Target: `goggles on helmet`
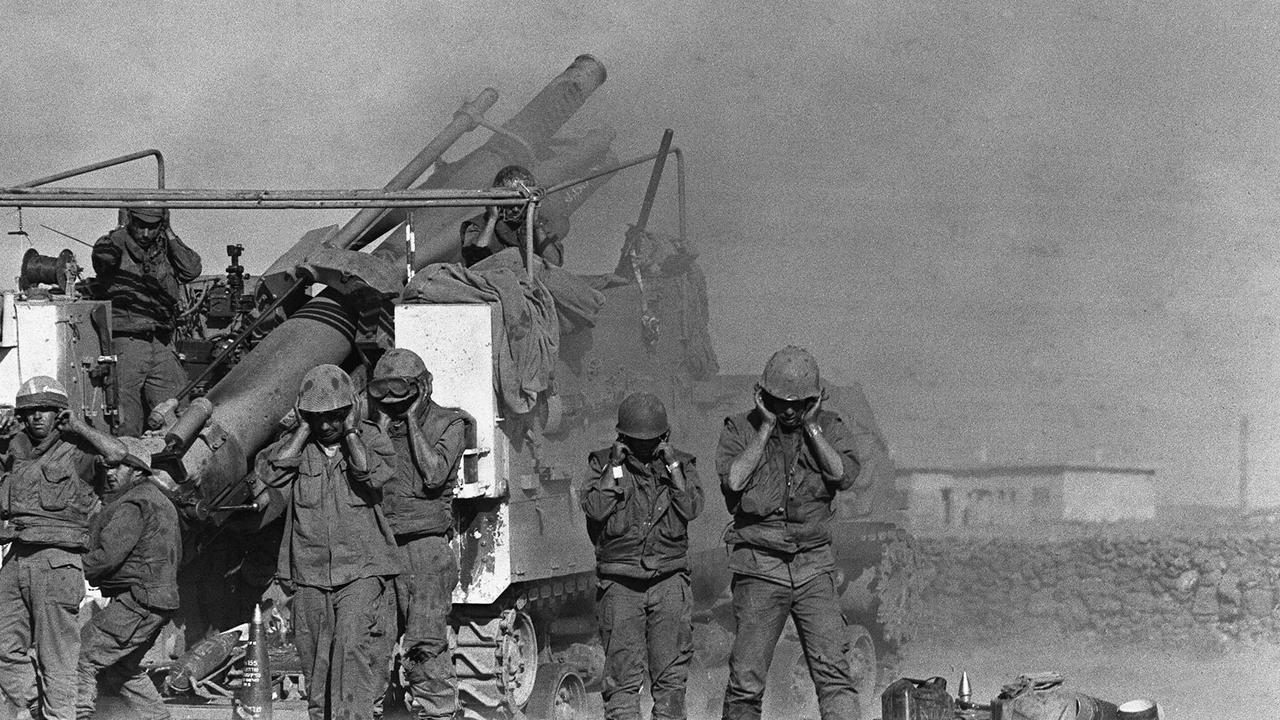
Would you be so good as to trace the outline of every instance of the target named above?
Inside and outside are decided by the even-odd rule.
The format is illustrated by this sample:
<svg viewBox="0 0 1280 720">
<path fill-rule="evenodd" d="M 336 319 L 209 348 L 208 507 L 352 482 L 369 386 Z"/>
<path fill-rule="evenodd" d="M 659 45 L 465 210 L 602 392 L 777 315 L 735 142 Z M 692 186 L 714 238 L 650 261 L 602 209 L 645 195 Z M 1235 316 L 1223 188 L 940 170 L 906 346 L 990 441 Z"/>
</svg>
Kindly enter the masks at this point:
<svg viewBox="0 0 1280 720">
<path fill-rule="evenodd" d="M 378 401 L 388 397 L 403 398 L 413 394 L 417 391 L 417 382 L 415 378 L 397 377 L 385 377 L 372 380 L 368 387 L 368 394 Z"/>
</svg>

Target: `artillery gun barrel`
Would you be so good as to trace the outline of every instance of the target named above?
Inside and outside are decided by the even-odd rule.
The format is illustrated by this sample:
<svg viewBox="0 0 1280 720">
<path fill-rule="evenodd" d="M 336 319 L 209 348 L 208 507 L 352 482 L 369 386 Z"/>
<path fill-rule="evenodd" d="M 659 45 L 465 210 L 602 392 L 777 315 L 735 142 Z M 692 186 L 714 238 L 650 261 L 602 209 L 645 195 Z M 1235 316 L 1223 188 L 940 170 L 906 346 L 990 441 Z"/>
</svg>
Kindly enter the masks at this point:
<svg viewBox="0 0 1280 720">
<path fill-rule="evenodd" d="M 209 507 L 236 505 L 248 495 L 243 480 L 256 453 L 271 441 L 281 418 L 293 407 L 301 376 L 318 364 L 345 364 L 354 347 L 355 322 L 351 312 L 337 299 L 324 295 L 314 298 L 274 329 L 214 386 L 206 396 L 215 408 L 208 422 L 181 459 L 189 481 L 184 485 Z M 584 54 L 548 85 L 505 126 L 507 132 L 519 134 L 530 146 L 542 146 L 581 107 L 587 96 L 606 79 L 603 64 Z M 488 187 L 494 173 L 513 157 L 521 157 L 521 144 L 501 134 L 461 160 L 434 174 L 421 188 L 464 187 Z M 577 143 L 548 163 L 561 179 L 605 161 L 613 131 L 599 131 L 589 136 L 590 143 Z M 292 273 L 306 255 L 296 256 L 305 243 L 300 243 L 280 257 L 263 278 L 275 271 Z M 436 151 L 429 147 L 391 182 L 401 182 Z M 404 251 L 402 243 L 385 243 L 377 250 L 400 256 L 403 265 Z M 385 219 L 364 232 L 349 248 L 380 234 L 377 228 L 387 223 Z M 418 250 L 417 268 L 434 255 L 429 245 Z M 558 202 L 569 203 L 583 198 L 565 197 Z M 456 219 L 450 236 L 456 246 Z M 467 124 L 455 116 L 457 128 Z M 356 228 L 358 216 L 347 225 Z"/>
<path fill-rule="evenodd" d="M 499 94 L 492 88 L 486 88 L 476 99 L 463 105 L 454 115 L 452 122 L 445 128 L 385 186 L 385 190 L 405 190 L 435 163 L 448 148 L 464 134 L 477 127 L 479 118 L 496 103 Z M 332 247 L 344 248 L 352 246 L 368 227 L 384 214 L 385 210 L 369 208 L 360 211 L 347 222 L 329 242 Z"/>
<path fill-rule="evenodd" d="M 478 212 L 475 208 L 459 208 L 455 210 L 439 209 L 424 213 L 415 213 L 413 220 L 417 244 L 413 266 L 418 269 L 435 262 L 455 262 L 460 260 L 459 226 L 465 218 Z M 553 180 L 576 177 L 610 163 L 609 147 L 616 134 L 611 130 L 601 129 L 592 131 L 556 156 L 538 166 L 537 172 L 540 182 L 543 177 Z M 581 185 L 579 191 L 544 195 L 540 204 L 541 211 L 557 213 L 566 217 L 578 208 L 606 179 Z M 406 264 L 404 243 L 384 243 L 373 251 L 374 255 L 392 260 L 397 266 Z M 488 177 L 482 182 L 487 183 L 492 177 Z"/>
<path fill-rule="evenodd" d="M 294 406 L 299 381 L 307 371 L 319 364 L 343 364 L 353 349 L 355 323 L 347 310 L 335 299 L 323 294 L 312 299 L 274 329 L 237 364 L 206 396 L 214 407 L 209 421 L 182 458 L 182 464 L 199 497 L 212 505 L 235 504 L 244 493 L 227 492 L 243 485 L 239 482 L 250 469 L 253 456 L 273 439 L 279 420 Z"/>
<path fill-rule="evenodd" d="M 544 147 L 567 121 L 580 109 L 590 95 L 605 82 L 607 75 L 603 64 L 593 57 L 585 54 L 578 57 L 514 116 L 499 128 L 497 133 L 484 144 L 459 160 L 441 167 L 417 188 L 423 189 L 488 187 L 498 170 L 509 164 L 524 164 L 534 171 L 540 182 L 547 183 L 553 176 L 559 180 L 570 178 L 573 174 L 555 175 L 557 169 L 542 166 L 530 153 L 532 149 Z M 443 259 L 456 259 L 457 249 L 452 257 L 443 258 L 434 243 L 421 241 L 432 236 L 422 231 L 420 220 L 415 217 L 415 226 L 419 241 L 417 267 Z M 365 243 L 383 234 L 407 220 L 407 212 L 393 210 L 369 227 L 360 242 Z M 456 241 L 456 228 L 465 216 L 465 211 L 436 213 L 440 217 L 446 217 L 453 230 L 449 235 L 449 240 Z M 384 252 L 381 246 L 375 253 Z M 545 165 L 559 164 L 553 161 Z"/>
</svg>

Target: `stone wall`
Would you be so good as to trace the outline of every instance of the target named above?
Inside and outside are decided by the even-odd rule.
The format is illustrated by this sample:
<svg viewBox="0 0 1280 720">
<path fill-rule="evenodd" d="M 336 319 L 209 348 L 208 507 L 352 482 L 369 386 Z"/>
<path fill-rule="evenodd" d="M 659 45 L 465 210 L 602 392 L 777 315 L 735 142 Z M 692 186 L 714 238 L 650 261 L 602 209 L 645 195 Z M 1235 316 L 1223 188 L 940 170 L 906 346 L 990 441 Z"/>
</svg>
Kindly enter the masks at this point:
<svg viewBox="0 0 1280 720">
<path fill-rule="evenodd" d="M 1280 641 L 1280 530 L 1243 528 L 1237 531 L 1066 534 L 1052 539 L 957 537 L 911 538 L 888 549 L 881 571 L 881 616 L 891 633 L 908 640 L 923 633 L 997 632 L 1039 627 L 1063 632 L 1092 634 L 1122 642 L 1158 641 L 1179 642 L 1192 638 L 1220 641 Z"/>
</svg>

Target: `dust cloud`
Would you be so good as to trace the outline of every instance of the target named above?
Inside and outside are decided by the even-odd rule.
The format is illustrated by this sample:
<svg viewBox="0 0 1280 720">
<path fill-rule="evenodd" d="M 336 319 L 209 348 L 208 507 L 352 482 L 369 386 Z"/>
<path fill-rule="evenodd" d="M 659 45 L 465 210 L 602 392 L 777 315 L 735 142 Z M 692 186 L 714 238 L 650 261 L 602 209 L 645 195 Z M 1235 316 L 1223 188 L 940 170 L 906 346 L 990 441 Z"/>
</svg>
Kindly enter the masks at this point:
<svg viewBox="0 0 1280 720">
<path fill-rule="evenodd" d="M 489 85 L 503 94 L 491 117 L 504 120 L 580 52 L 597 54 L 611 75 L 571 126 L 612 125 L 620 157 L 648 152 L 668 126 L 691 159 L 691 224 L 710 283 L 715 338 L 726 372 L 755 373 L 771 347 L 790 340 L 811 347 L 834 382 L 862 382 L 901 465 L 1072 461 L 1157 467 L 1166 502 L 1226 502 L 1236 486 L 1237 418 L 1249 414 L 1254 431 L 1250 454 L 1258 504 L 1280 502 L 1276 373 L 1276 179 L 1280 8 L 1266 3 L 1144 0 L 1007 3 L 987 1 L 749 2 L 303 3 L 198 2 L 170 5 L 134 0 L 120 3 L 26 2 L 6 8 L 0 59 L 0 183 L 9 184 L 147 146 L 166 152 L 171 187 L 317 188 L 381 186 L 465 100 Z M 191 210 L 175 218 L 175 228 L 204 255 L 208 272 L 224 267 L 223 245 L 243 241 L 250 270 L 264 266 L 306 229 L 343 220 L 347 213 L 231 213 Z M 634 217 L 645 178 L 620 177 L 580 212 L 569 246 L 571 268 L 596 271 L 612 267 L 625 223 Z M 41 222 L 91 241 L 111 225 L 111 211 L 30 210 L 24 218 L 35 246 L 49 254 L 70 243 L 38 227 Z M 94 184 L 142 186 L 154 180 L 142 166 L 104 173 Z M 23 241 L 11 237 L 0 262 L 15 269 Z M 484 140 L 474 132 L 449 157 Z"/>
</svg>

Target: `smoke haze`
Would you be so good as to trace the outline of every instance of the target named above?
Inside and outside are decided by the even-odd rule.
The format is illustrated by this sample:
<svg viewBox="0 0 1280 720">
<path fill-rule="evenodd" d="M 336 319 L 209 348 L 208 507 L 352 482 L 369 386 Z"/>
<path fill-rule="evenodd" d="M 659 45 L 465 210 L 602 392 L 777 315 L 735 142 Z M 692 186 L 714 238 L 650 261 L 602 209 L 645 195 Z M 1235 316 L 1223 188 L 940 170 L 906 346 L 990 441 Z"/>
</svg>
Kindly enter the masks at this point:
<svg viewBox="0 0 1280 720">
<path fill-rule="evenodd" d="M 789 341 L 811 347 L 833 382 L 862 382 L 901 465 L 990 462 L 1097 462 L 1158 467 L 1167 502 L 1225 502 L 1235 497 L 1239 416 L 1247 413 L 1254 430 L 1249 452 L 1256 504 L 1280 502 L 1280 397 L 1276 391 L 1277 143 L 1280 8 L 1267 3 L 1160 0 L 1042 2 L 1017 5 L 986 1 L 644 3 L 610 2 L 337 3 L 20 3 L 5 10 L 0 61 L 0 183 L 8 185 L 149 146 L 166 152 L 170 187 L 313 188 L 380 187 L 447 121 L 461 102 L 492 85 L 503 97 L 488 117 L 504 121 L 580 52 L 602 59 L 610 77 L 569 127 L 614 126 L 620 158 L 650 152 L 667 126 L 691 159 L 691 225 L 710 284 L 714 337 L 726 372 L 757 373 L 771 349 Z M 175 229 L 204 255 L 206 272 L 221 271 L 226 243 L 244 242 L 246 267 L 257 272 L 309 228 L 344 220 L 350 213 L 186 211 L 175 216 Z M 612 268 L 626 222 L 633 220 L 646 177 L 637 172 L 612 182 L 576 216 L 568 250 L 570 268 L 598 273 Z M 36 247 L 50 255 L 70 243 L 38 227 L 42 222 L 91 242 L 112 224 L 112 211 L 29 210 L 23 219 Z M 140 165 L 69 183 L 144 186 L 154 181 L 153 171 Z M 11 238 L 0 262 L 16 273 L 22 238 Z M 445 156 L 450 160 L 487 138 L 480 130 Z M 16 218 L 3 208 L 5 231 L 16 229 Z"/>
</svg>

